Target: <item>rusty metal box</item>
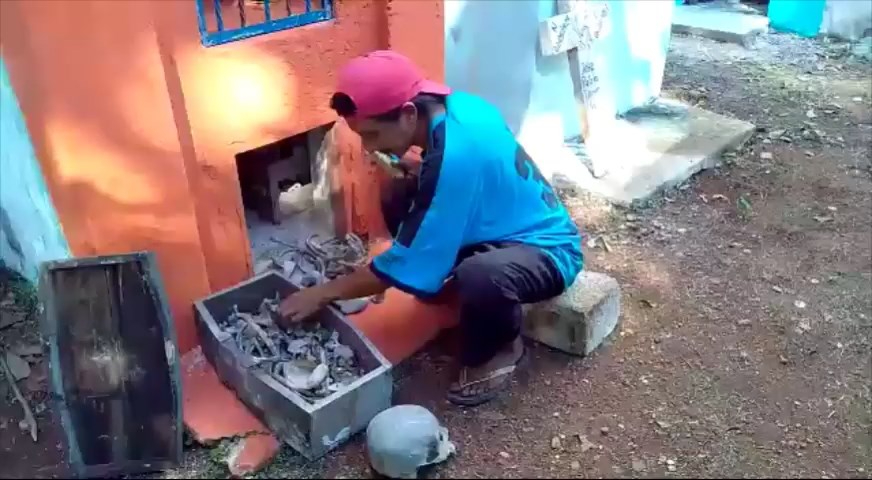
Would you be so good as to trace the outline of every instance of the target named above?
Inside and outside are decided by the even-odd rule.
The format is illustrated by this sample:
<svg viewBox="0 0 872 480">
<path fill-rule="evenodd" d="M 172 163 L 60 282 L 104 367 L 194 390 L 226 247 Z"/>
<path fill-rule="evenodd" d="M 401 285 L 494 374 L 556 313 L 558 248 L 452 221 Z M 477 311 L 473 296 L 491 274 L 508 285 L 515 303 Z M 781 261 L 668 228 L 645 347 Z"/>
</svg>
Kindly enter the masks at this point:
<svg viewBox="0 0 872 480">
<path fill-rule="evenodd" d="M 235 305 L 242 311 L 255 311 L 264 298 L 287 295 L 299 289 L 278 273 L 268 272 L 195 302 L 195 312 L 198 332 L 204 354 L 214 367 L 218 375 L 274 434 L 309 459 L 321 457 L 356 433 L 364 429 L 375 415 L 390 406 L 393 386 L 390 364 L 372 344 L 337 309 L 330 307 L 319 314 L 319 320 L 324 327 L 337 330 L 341 342 L 353 349 L 365 373 L 347 388 L 315 402 L 311 403 L 283 385 L 261 370 L 252 367 L 250 358 L 239 350 L 230 335 L 219 328 L 216 319 L 228 317 Z"/>
</svg>

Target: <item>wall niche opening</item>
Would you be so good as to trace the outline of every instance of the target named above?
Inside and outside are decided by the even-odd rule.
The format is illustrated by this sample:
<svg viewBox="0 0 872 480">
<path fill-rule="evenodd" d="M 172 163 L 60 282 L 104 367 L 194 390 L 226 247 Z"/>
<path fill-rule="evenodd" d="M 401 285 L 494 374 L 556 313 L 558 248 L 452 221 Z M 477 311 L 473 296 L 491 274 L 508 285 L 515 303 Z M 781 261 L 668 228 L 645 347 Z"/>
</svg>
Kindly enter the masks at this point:
<svg viewBox="0 0 872 480">
<path fill-rule="evenodd" d="M 311 235 L 332 236 L 336 234 L 332 204 L 330 178 L 321 145 L 331 125 L 326 125 L 239 153 L 235 157 L 249 241 L 255 266 L 259 260 L 268 259 L 273 252 L 284 244 L 294 244 L 303 245 Z"/>
</svg>

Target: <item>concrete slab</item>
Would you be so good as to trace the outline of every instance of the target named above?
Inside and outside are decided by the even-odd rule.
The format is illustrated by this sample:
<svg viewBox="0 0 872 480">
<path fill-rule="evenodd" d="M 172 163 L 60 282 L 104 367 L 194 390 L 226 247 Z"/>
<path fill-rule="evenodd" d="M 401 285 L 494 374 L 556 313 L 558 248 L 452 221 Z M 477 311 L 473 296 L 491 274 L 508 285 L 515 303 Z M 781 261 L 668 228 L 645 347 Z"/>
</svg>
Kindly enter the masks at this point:
<svg viewBox="0 0 872 480">
<path fill-rule="evenodd" d="M 738 148 L 749 138 L 755 128 L 753 124 L 673 101 L 659 100 L 655 105 L 630 111 L 612 126 L 596 151 L 590 151 L 580 142 L 568 142 L 555 158 L 560 165 L 552 173 L 560 175 L 576 186 L 621 205 L 628 205 L 647 198 L 662 189 L 678 185 L 701 170 L 711 168 L 717 164 L 723 152 Z M 608 174 L 600 178 L 593 178 L 585 164 L 585 156 L 602 155 L 609 166 Z"/>
<path fill-rule="evenodd" d="M 756 36 L 768 31 L 769 19 L 762 15 L 743 13 L 719 6 L 720 5 L 682 5 L 675 8 L 672 27 L 672 32 L 686 33 L 726 42 L 736 43 L 751 47 Z"/>
</svg>

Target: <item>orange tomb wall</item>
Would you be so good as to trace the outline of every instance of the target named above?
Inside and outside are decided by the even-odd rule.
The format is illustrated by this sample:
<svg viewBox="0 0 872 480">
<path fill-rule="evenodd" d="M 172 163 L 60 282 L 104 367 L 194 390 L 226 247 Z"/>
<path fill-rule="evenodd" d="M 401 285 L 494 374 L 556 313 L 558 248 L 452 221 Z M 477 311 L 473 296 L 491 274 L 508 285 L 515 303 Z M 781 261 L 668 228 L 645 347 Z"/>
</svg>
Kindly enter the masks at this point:
<svg viewBox="0 0 872 480">
<path fill-rule="evenodd" d="M 4 0 L 0 3 L 0 50 L 8 69 L 67 241 L 75 256 L 104 255 L 139 250 L 156 251 L 175 322 L 181 352 L 186 352 L 198 343 L 193 323 L 192 301 L 251 276 L 252 266 L 234 154 L 333 122 L 336 118 L 328 106 L 336 69 L 351 57 L 378 48 L 393 48 L 413 58 L 434 80 L 443 78 L 442 0 L 334 0 L 335 20 L 207 48 L 200 44 L 194 0 L 58 0 L 54 1 Z M 392 362 L 407 357 L 452 320 L 445 307 L 425 307 L 399 292 L 390 292 L 386 303 L 371 307 L 355 320 Z M 346 222 L 357 232 L 380 236 L 384 231 L 378 208 L 377 178 L 364 160 L 357 137 L 339 122 L 335 136 L 339 179 L 342 187 Z"/>
</svg>

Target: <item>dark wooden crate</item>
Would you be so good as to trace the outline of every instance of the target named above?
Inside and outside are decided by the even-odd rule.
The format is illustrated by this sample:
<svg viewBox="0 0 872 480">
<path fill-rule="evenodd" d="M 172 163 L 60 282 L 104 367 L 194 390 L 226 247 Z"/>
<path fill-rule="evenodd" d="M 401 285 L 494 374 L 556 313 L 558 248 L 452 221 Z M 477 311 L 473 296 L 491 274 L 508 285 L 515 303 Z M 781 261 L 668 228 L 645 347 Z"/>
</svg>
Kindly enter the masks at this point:
<svg viewBox="0 0 872 480">
<path fill-rule="evenodd" d="M 47 262 L 42 265 L 40 280 L 44 335 L 49 347 L 50 380 L 57 405 L 55 410 L 64 428 L 70 463 L 76 475 L 83 477 L 110 476 L 158 470 L 179 465 L 182 452 L 182 414 L 177 345 L 168 306 L 154 255 L 145 251 L 130 254 Z"/>
<path fill-rule="evenodd" d="M 219 329 L 215 320 L 228 317 L 235 305 L 242 311 L 256 311 L 264 298 L 275 297 L 276 293 L 284 296 L 297 290 L 296 286 L 275 272 L 268 272 L 194 303 L 198 332 L 204 354 L 216 369 L 218 375 L 256 415 L 282 440 L 311 460 L 322 456 L 345 441 L 352 435 L 364 429 L 375 415 L 390 406 L 393 386 L 390 364 L 372 344 L 336 308 L 326 308 L 317 318 L 323 326 L 338 331 L 341 342 L 353 349 L 365 374 L 347 388 L 314 403 L 310 403 L 259 369 L 251 369 L 250 358 L 239 351 L 230 335 Z"/>
</svg>

